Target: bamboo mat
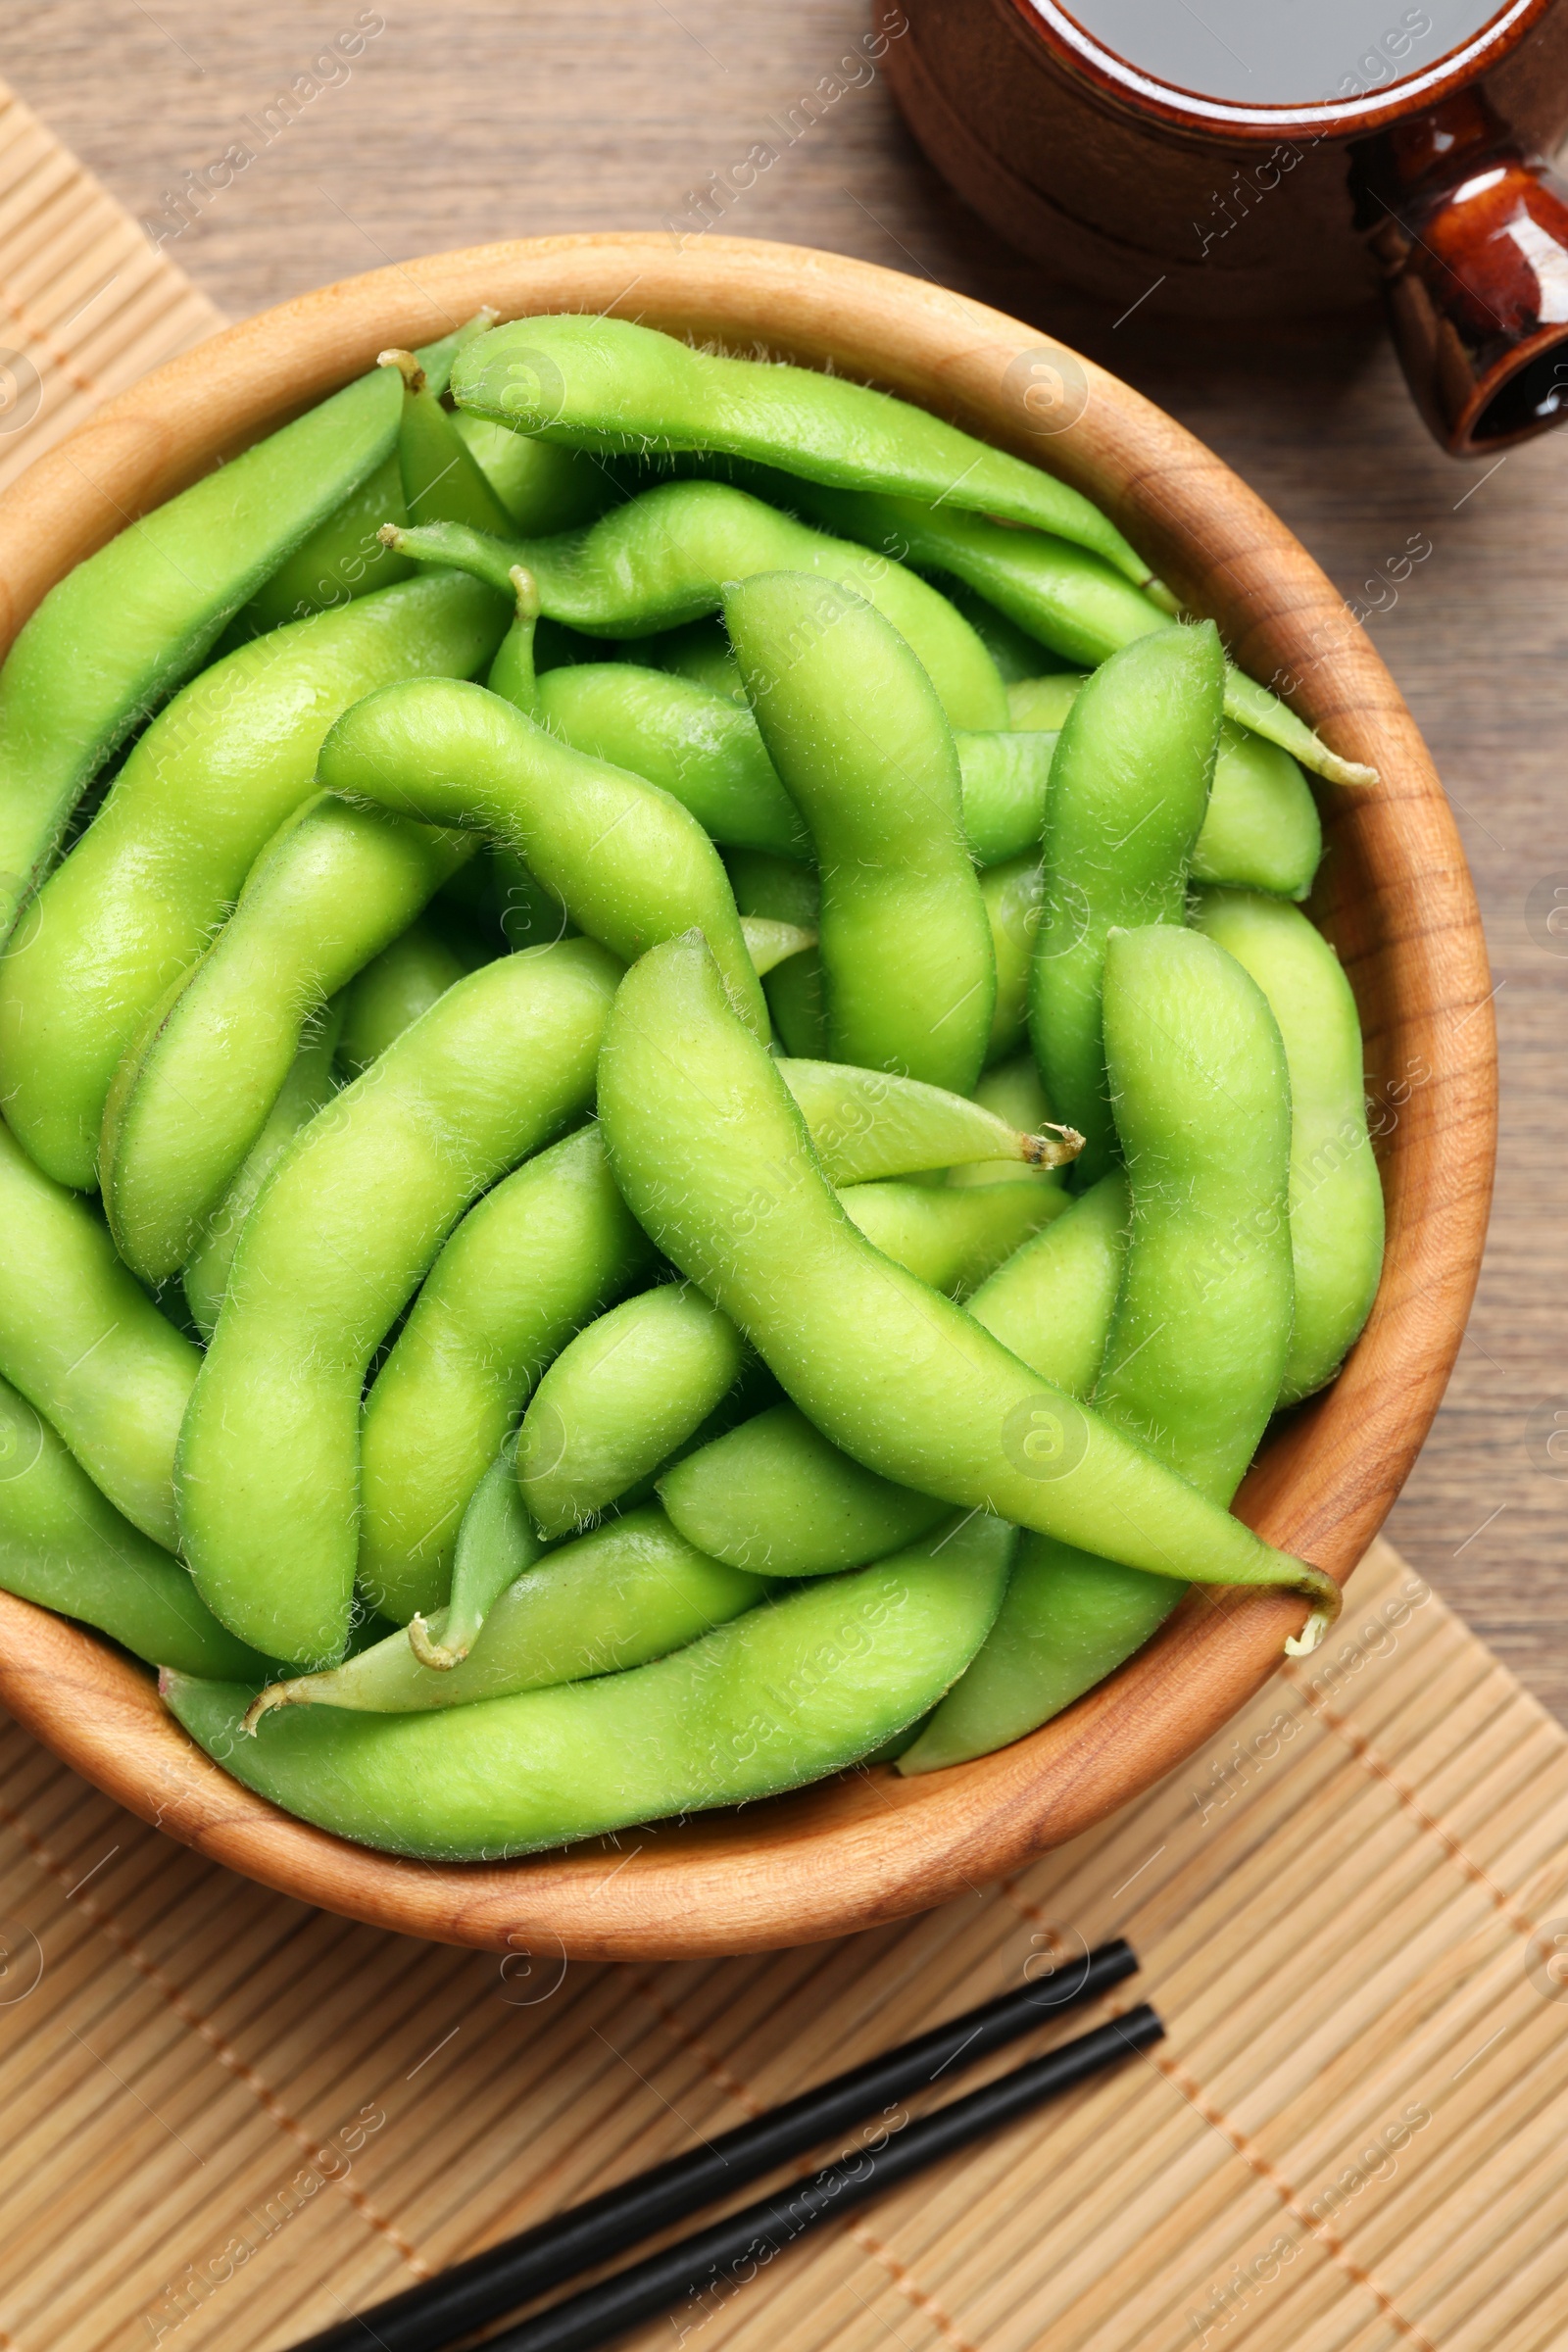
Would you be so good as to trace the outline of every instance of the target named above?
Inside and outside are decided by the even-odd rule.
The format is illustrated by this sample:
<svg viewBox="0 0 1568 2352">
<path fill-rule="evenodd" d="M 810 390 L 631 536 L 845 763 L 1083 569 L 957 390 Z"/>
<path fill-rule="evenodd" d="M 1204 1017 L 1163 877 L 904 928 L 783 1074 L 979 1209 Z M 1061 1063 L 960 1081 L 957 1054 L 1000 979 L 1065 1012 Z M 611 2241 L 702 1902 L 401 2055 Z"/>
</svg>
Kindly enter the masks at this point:
<svg viewBox="0 0 1568 2352">
<path fill-rule="evenodd" d="M 0 1726 L 0 2345 L 24 2352 L 265 2352 L 943 2017 L 1124 1932 L 1145 1958 L 1143 1979 L 1035 2039 L 1039 2047 L 1149 1993 L 1171 2026 L 1162 2049 L 788 2255 L 752 2284 L 642 2331 L 630 2343 L 770 2352 L 1162 2352 L 1197 2343 L 1269 2352 L 1533 2352 L 1568 2343 L 1568 1739 L 1385 1544 L 1376 1546 L 1326 1650 L 1292 1668 L 1196 1760 L 1103 1829 L 1015 1878 L 898 1929 L 768 1958 L 629 1969 L 425 1947 L 312 1912 L 209 1866 L 90 1790 L 11 1724 Z M 0 84 L 0 486 L 114 389 L 220 324 L 217 312 Z"/>
</svg>

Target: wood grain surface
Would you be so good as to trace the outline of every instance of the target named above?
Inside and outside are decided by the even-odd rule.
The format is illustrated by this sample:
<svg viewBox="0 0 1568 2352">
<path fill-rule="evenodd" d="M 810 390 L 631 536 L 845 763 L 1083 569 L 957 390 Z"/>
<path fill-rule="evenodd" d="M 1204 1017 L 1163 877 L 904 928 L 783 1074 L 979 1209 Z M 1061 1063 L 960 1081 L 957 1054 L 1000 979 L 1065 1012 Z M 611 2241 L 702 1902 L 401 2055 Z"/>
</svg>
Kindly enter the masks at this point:
<svg viewBox="0 0 1568 2352">
<path fill-rule="evenodd" d="M 1458 817 L 1489 927 L 1502 1057 L 1502 1142 L 1492 1242 L 1469 1336 L 1438 1424 L 1388 1531 L 1541 1698 L 1568 1721 L 1568 1583 L 1561 1572 L 1567 1486 L 1544 1448 L 1556 1399 L 1568 1406 L 1568 1091 L 1564 1079 L 1568 946 L 1533 914 L 1568 877 L 1568 601 L 1562 592 L 1568 517 L 1568 436 L 1536 443 L 1490 471 L 1446 460 L 1416 420 L 1376 319 L 1341 320 L 1280 336 L 1218 335 L 1097 312 L 1007 253 L 944 189 L 904 133 L 882 80 L 840 69 L 869 21 L 858 0 L 802 0 L 786 11 L 752 0 L 631 0 L 567 8 L 556 0 L 389 0 L 349 79 L 301 105 L 293 124 L 263 145 L 264 113 L 357 10 L 281 0 L 266 10 L 212 10 L 185 0 L 12 0 L 0 22 L 0 71 L 139 220 L 174 226 L 165 196 L 237 141 L 257 158 L 164 248 L 231 318 L 336 276 L 431 250 L 510 235 L 686 223 L 690 192 L 762 144 L 778 155 L 723 215 L 732 233 L 808 242 L 932 277 L 1062 334 L 1159 401 L 1254 484 L 1349 596 L 1379 608 L 1369 625 L 1434 753 Z M 805 129 L 807 96 L 832 75 L 849 86 Z M 1387 576 L 1412 543 L 1432 550 L 1397 587 Z"/>
</svg>

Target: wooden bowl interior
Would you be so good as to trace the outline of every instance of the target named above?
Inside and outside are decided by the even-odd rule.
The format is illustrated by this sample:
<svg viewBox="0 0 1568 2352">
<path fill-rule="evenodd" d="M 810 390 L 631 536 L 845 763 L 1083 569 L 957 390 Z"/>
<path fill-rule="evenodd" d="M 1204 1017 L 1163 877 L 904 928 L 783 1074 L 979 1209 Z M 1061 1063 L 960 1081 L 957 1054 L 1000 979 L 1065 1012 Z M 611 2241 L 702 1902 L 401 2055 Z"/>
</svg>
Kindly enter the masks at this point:
<svg viewBox="0 0 1568 2352">
<path fill-rule="evenodd" d="M 1341 953 L 1360 1004 L 1389 1211 L 1386 1272 L 1371 1321 L 1338 1383 L 1273 1433 L 1237 1506 L 1259 1533 L 1345 1577 L 1377 1532 L 1424 1438 L 1456 1353 L 1481 1256 L 1494 1146 L 1494 1054 L 1484 944 L 1461 849 L 1429 758 L 1387 672 L 1328 581 L 1277 518 L 1208 451 L 1129 388 L 1019 321 L 892 272 L 807 250 L 729 239 L 599 236 L 506 244 L 433 258 L 326 288 L 217 336 L 114 401 L 29 470 L 0 504 L 0 651 L 55 579 L 123 524 L 368 366 L 384 346 L 431 340 L 490 301 L 508 318 L 554 310 L 612 312 L 702 338 L 837 368 L 891 388 L 1056 471 L 1096 498 L 1194 609 L 1213 615 L 1242 665 L 1285 690 L 1336 748 L 1380 768 L 1376 793 L 1322 793 L 1328 850 L 1314 911 Z M 92 1635 L 0 1593 L 0 1699 L 47 1744 L 124 1805 L 213 1857 L 304 1900 L 411 1935 L 473 1945 L 616 1958 L 733 1952 L 823 1938 L 906 1915 L 1005 1872 L 1124 1804 L 1208 1739 L 1271 1673 L 1302 1612 L 1289 1597 L 1194 1592 L 1144 1652 L 1055 1722 L 994 1757 L 914 1781 L 864 1770 L 770 1802 L 506 1865 L 439 1868 L 369 1853 L 290 1819 L 226 1778 L 165 1713 L 146 1675 Z M 1042 438 L 1021 399 L 1041 359 L 1084 386 L 1086 405 L 1067 430 Z"/>
</svg>

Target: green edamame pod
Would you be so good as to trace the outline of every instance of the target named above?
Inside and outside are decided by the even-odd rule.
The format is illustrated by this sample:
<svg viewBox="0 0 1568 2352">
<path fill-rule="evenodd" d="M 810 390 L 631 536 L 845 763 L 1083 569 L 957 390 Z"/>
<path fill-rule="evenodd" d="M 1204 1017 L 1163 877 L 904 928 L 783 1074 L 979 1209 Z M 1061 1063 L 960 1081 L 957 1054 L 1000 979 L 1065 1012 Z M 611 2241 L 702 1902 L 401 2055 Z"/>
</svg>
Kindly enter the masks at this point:
<svg viewBox="0 0 1568 2352">
<path fill-rule="evenodd" d="M 997 608 L 961 581 L 954 579 L 944 589 L 957 610 L 969 620 L 990 652 L 1008 690 L 1009 704 L 1014 682 L 1035 680 L 1041 671 L 1043 651 L 1038 639 L 1027 634 Z M 1031 726 L 1041 722 L 1013 719 L 1014 726 Z M 1047 722 L 1054 729 L 1060 720 Z"/>
<path fill-rule="evenodd" d="M 582 526 L 619 499 L 612 473 L 587 455 L 554 445 L 461 410 L 450 421 L 509 517 L 509 528 L 531 535 L 551 535 Z"/>
<path fill-rule="evenodd" d="M 794 1401 L 835 1443 L 881 1475 L 1178 1580 L 1292 1588 L 1311 1597 L 1313 1633 L 1339 1608 L 1338 1587 L 1321 1571 L 1275 1550 L 1095 1412 L 1034 1376 L 973 1320 L 873 1249 L 854 1227 L 818 1170 L 800 1113 L 765 1050 L 731 1011 L 717 966 L 700 940 L 674 939 L 648 953 L 620 983 L 599 1060 L 599 1106 L 612 1171 L 630 1208 L 661 1250 L 733 1319 Z"/>
<path fill-rule="evenodd" d="M 940 499 L 1054 533 L 1096 550 L 1134 582 L 1149 578 L 1150 568 L 1102 514 L 1071 486 L 886 393 L 812 369 L 714 355 L 629 320 L 565 314 L 514 320 L 475 340 L 455 366 L 451 388 L 459 406 L 548 440 L 612 456 L 674 452 L 712 452 L 769 464 L 823 483 L 879 488 L 923 500 Z"/>
<path fill-rule="evenodd" d="M 539 718 L 539 693 L 535 655 L 535 641 L 540 613 L 537 588 L 530 573 L 520 565 L 513 566 L 510 576 L 514 595 L 514 618 L 484 680 L 490 691 L 502 696 L 530 718 Z"/>
<path fill-rule="evenodd" d="M 542 1555 L 544 1545 L 524 1506 L 516 1483 L 514 1446 L 507 1444 L 481 1479 L 464 1512 L 453 1556 L 451 1600 L 440 1616 L 439 1634 L 433 1637 L 425 1617 L 416 1614 L 407 1630 L 410 1649 L 421 1665 L 447 1671 L 466 1658 L 500 1595 Z"/>
<path fill-rule="evenodd" d="M 670 674 L 682 676 L 745 708 L 746 700 L 744 685 L 721 621 L 715 615 L 704 617 L 663 632 L 635 640 L 635 651 L 641 660 Z M 621 659 L 631 659 L 631 646 L 620 648 Z"/>
<path fill-rule="evenodd" d="M 984 595 L 1023 629 L 1066 661 L 1092 667 L 1151 633 L 1179 625 L 1164 608 L 1095 556 L 1063 539 L 1013 530 L 945 505 L 936 509 L 871 494 L 808 489 L 797 503 L 824 526 L 923 569 L 955 574 Z M 1224 679 L 1226 715 L 1283 748 L 1309 770 L 1344 786 L 1375 785 L 1376 771 L 1336 755 L 1271 692 L 1229 664 Z"/>
<path fill-rule="evenodd" d="M 0 942 L 10 933 L 22 902 L 41 880 L 81 791 L 122 740 L 198 667 L 227 621 L 278 563 L 388 456 L 397 427 L 397 392 L 374 373 L 337 394 L 129 526 L 56 584 L 21 630 L 0 671 Z"/>
<path fill-rule="evenodd" d="M 543 613 L 590 636 L 640 639 L 719 612 L 727 585 L 765 572 L 792 568 L 849 588 L 879 610 L 913 649 L 954 726 L 1000 730 L 1008 724 L 1005 693 L 994 663 L 975 632 L 935 589 L 894 562 L 816 532 L 760 499 L 722 483 L 680 480 L 647 491 L 584 529 L 548 538 L 503 541 L 472 533 L 468 554 L 476 560 L 487 549 L 493 583 L 503 588 L 514 564 L 526 568 L 538 583 Z M 464 535 L 452 525 L 430 533 L 429 561 L 455 562 Z"/>
<path fill-rule="evenodd" d="M 1322 855 L 1321 819 L 1298 762 L 1277 745 L 1227 720 L 1223 723 L 1207 812 L 1193 853 L 1192 873 L 1196 881 L 1260 890 L 1298 901 L 1306 898 Z"/>
<path fill-rule="evenodd" d="M 819 867 L 818 934 L 831 1058 L 886 1068 L 965 1094 L 979 1075 L 994 1007 L 995 970 L 988 919 L 964 840 L 957 757 L 937 698 L 909 648 L 881 614 L 835 584 L 782 571 L 754 577 L 725 593 L 724 616 L 760 731 L 774 765 L 812 832 Z"/>
<path fill-rule="evenodd" d="M 786 921 L 805 929 L 816 930 L 820 893 L 815 870 L 760 851 L 729 851 L 725 860 L 741 916 Z M 788 1055 L 821 1060 L 827 1054 L 827 1029 L 819 950 L 814 947 L 794 957 L 765 977 L 764 992 L 772 1021 Z"/>
<path fill-rule="evenodd" d="M 121 1254 L 143 1279 L 158 1282 L 185 1264 L 264 1125 L 297 1054 L 305 1022 L 400 934 L 476 846 L 471 836 L 441 832 L 323 797 L 263 850 L 229 921 L 122 1064 L 106 1107 L 100 1164 L 106 1212 Z"/>
<path fill-rule="evenodd" d="M 1099 1179 L 1110 1162 L 1116 1140 L 1105 1089 L 1101 992 L 1106 937 L 1113 928 L 1184 922 L 1188 864 L 1205 812 L 1221 719 L 1222 656 L 1217 631 L 1206 622 L 1140 641 L 1106 662 L 1076 699 L 1061 734 L 1046 814 L 1043 899 L 1031 971 L 1029 1017 L 1034 1049 L 1050 1099 L 1087 1140 L 1074 1175 L 1080 1190 Z"/>
<path fill-rule="evenodd" d="M 202 1594 L 223 1622 L 276 1658 L 313 1665 L 335 1662 L 346 1638 L 358 1552 L 359 1398 L 368 1361 L 463 1210 L 476 1194 L 584 1112 L 592 1098 L 596 1053 L 619 967 L 593 942 L 575 941 L 488 963 L 460 982 L 316 1119 L 273 1171 L 243 1229 L 222 1309 L 180 1434 L 177 1469 L 181 1539 Z"/>
<path fill-rule="evenodd" d="M 1385 1203 L 1367 1131 L 1362 1042 L 1354 996 L 1332 949 L 1305 917 L 1279 902 L 1237 892 L 1203 891 L 1197 900 L 1196 926 L 1238 960 L 1261 989 L 1280 1028 L 1290 1074 L 1292 1122 L 1290 1229 L 1295 1274 L 1295 1322 L 1278 1401 L 1287 1405 L 1312 1394 L 1331 1379 L 1367 1319 L 1382 1269 Z"/>
<path fill-rule="evenodd" d="M 1051 767 L 1056 744 L 1056 733 L 1021 730 L 990 733 L 966 732 L 956 736 L 962 785 L 963 828 L 970 853 L 978 865 L 986 868 L 1038 849 L 1043 829 Z"/>
<path fill-rule="evenodd" d="M 1293 1289 L 1286 1200 L 1290 1148 L 1290 1105 L 1284 1049 L 1264 997 L 1239 964 L 1195 932 L 1161 926 L 1112 936 L 1105 970 L 1106 1045 L 1127 1164 L 1132 1232 L 1095 1404 L 1218 1502 L 1229 1502 L 1268 1420 L 1289 1345 Z M 987 1751 L 1029 1732 L 1102 1679 L 1155 1632 L 1179 1596 L 1164 1581 L 1039 1536 L 1024 1540 L 1007 1598 L 983 1652 L 900 1764 L 914 1774 Z"/>
<path fill-rule="evenodd" d="M 960 1298 L 976 1288 L 1034 1234 L 1064 1211 L 1068 1197 L 1059 1189 L 1006 1184 L 936 1189 L 909 1183 L 857 1183 L 841 1192 L 841 1203 L 848 1217 L 878 1250 L 938 1291 Z"/>
<path fill-rule="evenodd" d="M 530 1514 L 547 1540 L 567 1533 L 648 1478 L 706 1422 L 740 1379 L 747 1352 L 732 1321 L 699 1292 L 682 1283 L 650 1290 L 602 1314 L 566 1347 L 543 1376 L 523 1416 L 517 1443 L 517 1479 Z"/>
<path fill-rule="evenodd" d="M 1196 880 L 1262 890 L 1298 900 L 1307 895 L 1322 853 L 1321 823 L 1316 805 L 1298 762 L 1285 749 L 1228 718 L 1223 722 L 1207 809 L 1193 856 L 1192 872 Z M 1032 678 L 1008 685 L 1008 702 L 1015 729 L 1060 729 L 1085 677 L 1072 671 Z"/>
<path fill-rule="evenodd" d="M 395 449 L 317 530 L 268 578 L 243 607 L 236 623 L 245 634 L 257 634 L 345 603 L 414 575 L 414 562 L 400 556 L 379 536 L 384 525 L 406 525 L 408 517 L 397 453 Z"/>
<path fill-rule="evenodd" d="M 677 1813 L 755 1799 L 815 1780 L 860 1758 L 923 1714 L 960 1673 L 996 1616 L 1011 1556 L 1012 1531 L 979 1515 L 905 1554 L 755 1608 L 657 1663 L 475 1705 L 390 1716 L 304 1706 L 264 1717 L 253 1740 L 240 1734 L 251 1692 L 237 1686 L 163 1676 L 166 1702 L 194 1739 L 245 1784 L 293 1813 L 360 1842 L 438 1861 L 495 1859 Z"/>
<path fill-rule="evenodd" d="M 335 1003 L 307 1024 L 300 1049 L 259 1135 L 220 1202 L 209 1218 L 206 1235 L 184 1268 L 182 1284 L 188 1310 L 204 1341 L 210 1342 L 220 1311 L 240 1231 L 269 1174 L 295 1139 L 338 1090 L 334 1064 L 341 1029 L 341 1005 Z"/>
<path fill-rule="evenodd" d="M 196 1675 L 247 1683 L 268 1671 L 268 1663 L 220 1626 L 200 1600 L 184 1568 L 113 1508 L 53 1429 L 19 1392 L 0 1379 L 0 1439 L 4 1445 L 4 1476 L 0 1478 L 0 1589 L 104 1632 L 146 1663 Z"/>
<path fill-rule="evenodd" d="M 369 695 L 337 722 L 321 747 L 317 774 L 326 790 L 434 824 L 478 827 L 511 848 L 590 937 L 629 961 L 654 943 L 691 926 L 702 928 L 747 1016 L 765 1034 L 765 1000 L 747 952 L 728 877 L 710 839 L 676 800 L 639 777 L 573 752 L 504 700 L 476 686 L 430 677 Z"/>
<path fill-rule="evenodd" d="M 784 1577 L 837 1572 L 893 1551 L 935 1525 L 948 1506 L 916 1490 L 881 1478 L 831 1444 L 790 1403 L 760 1413 L 664 1471 L 658 1490 L 673 1523 L 698 1546 L 736 1565 Z M 969 1300 L 968 1312 L 1033 1370 L 1074 1395 L 1087 1395 L 1100 1366 L 1110 1325 L 1125 1246 L 1126 1183 L 1119 1171 L 1111 1174 L 1004 1263 Z"/>
<path fill-rule="evenodd" d="M 416 355 L 395 348 L 382 353 L 377 365 L 397 373 L 404 387 L 398 440 L 398 458 L 408 516 L 416 525 L 447 520 L 491 533 L 505 533 L 511 528 L 511 518 L 439 398 Z"/>
<path fill-rule="evenodd" d="M 94 1184 L 104 1102 L 119 1060 L 174 980 L 196 960 L 269 838 L 309 796 L 320 742 L 337 716 L 373 688 L 399 678 L 466 673 L 487 658 L 506 626 L 502 607 L 482 584 L 450 572 L 401 584 L 256 639 L 201 674 L 160 716 L 136 745 L 92 825 L 46 885 L 0 963 L 0 1082 L 10 1122 L 31 1155 L 56 1179 L 84 1188 Z"/>
<path fill-rule="evenodd" d="M 344 992 L 339 1056 L 349 1075 L 356 1075 L 370 1064 L 415 1020 L 421 1016 L 469 968 L 426 922 L 416 920 L 358 975 Z"/>
<path fill-rule="evenodd" d="M 986 869 L 979 879 L 991 934 L 997 979 L 996 998 L 984 1057 L 988 1068 L 1010 1057 L 1027 1042 L 1031 972 L 1041 921 L 1045 883 L 1039 849 Z"/>
<path fill-rule="evenodd" d="M 780 1057 L 776 1066 L 803 1113 L 823 1169 L 833 1184 L 843 1186 L 972 1163 L 1049 1169 L 1071 1160 L 1074 1151 L 1059 1129 L 1047 1135 L 1043 1102 L 1040 1127 L 1021 1128 L 980 1098 L 974 1101 L 914 1081 L 839 1062 Z"/>
<path fill-rule="evenodd" d="M 327 1673 L 274 1685 L 253 1703 L 246 1720 L 250 1730 L 275 1706 L 307 1704 L 392 1715 L 458 1706 L 628 1670 L 671 1653 L 757 1604 L 769 1589 L 762 1580 L 707 1558 L 677 1535 L 658 1506 L 645 1504 L 561 1546 L 510 1579 L 493 1605 L 472 1652 L 440 1669 L 420 1661 L 408 1633 L 397 1633 Z M 438 1613 L 429 1630 L 444 1648 L 452 1633 L 455 1609 Z M 522 1513 L 511 1465 L 505 1464 L 507 1489 Z"/>
<path fill-rule="evenodd" d="M 718 844 L 730 848 L 754 849 L 805 862 L 812 857 L 810 836 L 770 761 L 750 710 L 689 679 L 624 662 L 593 663 L 555 669 L 541 683 L 540 716 L 572 749 L 644 776 L 681 802 Z"/>
<path fill-rule="evenodd" d="M 0 1373 L 49 1420 L 116 1509 L 167 1549 L 173 1550 L 177 1535 L 172 1479 L 175 1441 L 201 1359 L 192 1344 L 162 1315 L 116 1254 L 108 1230 L 93 1208 L 36 1169 L 6 1127 L 0 1125 Z"/>
<path fill-rule="evenodd" d="M 753 1416 L 667 1468 L 657 1483 L 660 1499 L 674 1526 L 703 1551 L 754 1572 L 787 1578 L 832 1574 L 868 1562 L 908 1544 L 951 1515 L 948 1503 L 880 1477 L 832 1445 L 793 1404 L 783 1403 Z"/>
<path fill-rule="evenodd" d="M 741 929 L 752 964 L 760 980 L 780 964 L 799 955 L 815 950 L 817 938 L 814 928 L 806 928 L 769 918 L 741 916 Z"/>
<path fill-rule="evenodd" d="M 536 1381 L 576 1330 L 596 1317 L 651 1265 L 652 1250 L 610 1179 L 597 1127 L 590 1126 L 532 1157 L 475 1203 L 446 1242 L 366 1399 L 362 1436 L 361 1584 L 376 1608 L 398 1624 L 444 1604 L 463 1515 Z"/>
<path fill-rule="evenodd" d="M 1117 1168 L 1068 1203 L 1064 1213 L 1023 1245 L 978 1288 L 968 1301 L 968 1312 L 1028 1367 L 1075 1397 L 1091 1397 L 1103 1359 L 1126 1256 L 1129 1205 L 1126 1176 Z"/>
</svg>

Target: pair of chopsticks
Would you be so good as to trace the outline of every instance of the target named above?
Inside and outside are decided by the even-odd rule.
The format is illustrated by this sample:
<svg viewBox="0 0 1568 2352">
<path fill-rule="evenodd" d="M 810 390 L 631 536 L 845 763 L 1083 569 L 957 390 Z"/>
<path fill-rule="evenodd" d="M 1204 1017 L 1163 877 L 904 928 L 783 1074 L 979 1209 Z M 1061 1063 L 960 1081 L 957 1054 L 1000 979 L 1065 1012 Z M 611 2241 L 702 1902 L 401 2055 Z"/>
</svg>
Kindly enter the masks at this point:
<svg viewBox="0 0 1568 2352">
<path fill-rule="evenodd" d="M 1137 1956 L 1118 1938 L 1046 1978 L 978 2007 L 742 2125 L 691 2153 L 653 2168 L 306 2340 L 294 2352 L 435 2352 L 871 2116 L 885 2113 L 955 2066 L 968 2066 L 1062 2010 L 1095 1999 L 1137 1970 Z M 687 2300 L 725 2295 L 801 2236 L 1163 2037 L 1164 2026 L 1151 2005 L 1144 2004 L 924 2117 L 884 2132 L 857 2151 L 485 2340 L 484 2352 L 584 2352 Z"/>
</svg>

